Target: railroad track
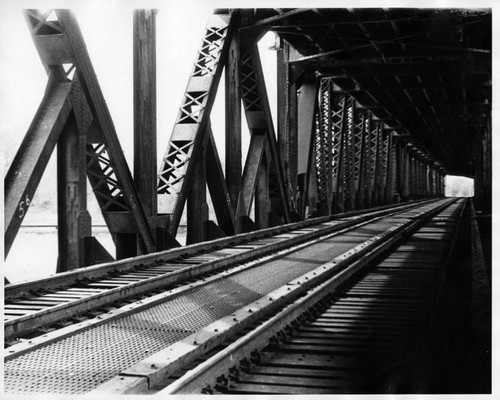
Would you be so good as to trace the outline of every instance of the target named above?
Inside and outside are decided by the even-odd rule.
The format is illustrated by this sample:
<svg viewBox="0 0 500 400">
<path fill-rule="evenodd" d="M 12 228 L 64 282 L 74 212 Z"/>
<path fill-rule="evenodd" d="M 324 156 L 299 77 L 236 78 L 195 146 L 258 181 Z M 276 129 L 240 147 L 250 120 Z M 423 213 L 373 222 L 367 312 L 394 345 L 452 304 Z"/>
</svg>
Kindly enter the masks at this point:
<svg viewBox="0 0 500 400">
<path fill-rule="evenodd" d="M 335 218 L 323 217 L 208 242 L 134 258 L 70 271 L 45 278 L 5 286 L 4 323 L 4 339 L 7 345 L 17 344 L 20 338 L 30 338 L 62 326 L 77 322 L 107 311 L 113 304 L 137 300 L 139 296 L 147 296 L 200 277 L 258 257 L 265 256 L 289 247 L 315 239 L 323 235 L 342 230 L 387 214 L 414 207 L 416 204 L 407 204 L 394 208 L 384 207 L 357 215 L 353 213 L 340 215 Z"/>
<path fill-rule="evenodd" d="M 208 352 L 215 351 L 220 346 L 288 306 L 317 285 L 343 272 L 348 267 L 360 268 L 425 221 L 451 204 L 454 200 L 442 199 L 424 203 L 412 208 L 374 212 L 369 216 L 348 217 L 333 221 L 317 221 L 304 231 L 296 233 L 294 227 L 285 234 L 276 230 L 271 240 L 251 238 L 245 245 L 235 245 L 238 254 L 223 255 L 231 269 L 216 273 L 215 269 L 204 271 L 204 278 L 156 294 L 142 300 L 108 312 L 88 321 L 70 325 L 14 345 L 5 350 L 5 388 L 7 392 L 32 393 L 86 393 L 90 392 L 137 393 L 149 391 L 168 377 Z M 272 248 L 271 254 L 255 253 L 242 261 L 238 255 L 286 242 L 282 248 Z M 159 257 L 178 257 L 184 249 L 145 257 L 141 262 Z M 213 263 L 203 256 L 198 266 Z M 196 269 L 187 262 L 183 268 L 192 271 Z M 309 235 L 308 239 L 294 241 L 295 237 Z M 192 277 L 192 272 L 185 275 Z"/>
<path fill-rule="evenodd" d="M 348 268 L 312 290 L 268 320 L 231 342 L 227 342 L 207 357 L 196 360 L 149 389 L 149 393 L 157 393 L 161 395 L 191 393 L 228 394 L 283 394 L 408 393 L 413 375 L 432 319 L 444 272 L 452 254 L 465 201 L 463 200 L 445 209 L 386 255 L 377 258 L 363 268 L 355 263 Z"/>
</svg>

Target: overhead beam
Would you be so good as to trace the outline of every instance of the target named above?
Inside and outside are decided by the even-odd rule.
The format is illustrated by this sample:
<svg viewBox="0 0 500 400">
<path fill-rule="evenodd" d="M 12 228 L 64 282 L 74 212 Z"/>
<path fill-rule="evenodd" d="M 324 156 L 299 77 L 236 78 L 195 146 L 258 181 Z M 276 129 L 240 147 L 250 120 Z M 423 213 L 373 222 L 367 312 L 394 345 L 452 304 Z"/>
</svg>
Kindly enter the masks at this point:
<svg viewBox="0 0 500 400">
<path fill-rule="evenodd" d="M 311 11 L 311 9 L 305 8 L 298 8 L 287 12 L 278 12 L 278 15 L 266 18 L 256 21 L 254 21 L 250 24 L 241 28 L 243 29 L 249 29 L 257 27 L 265 26 L 288 18 L 305 12 Z"/>
</svg>

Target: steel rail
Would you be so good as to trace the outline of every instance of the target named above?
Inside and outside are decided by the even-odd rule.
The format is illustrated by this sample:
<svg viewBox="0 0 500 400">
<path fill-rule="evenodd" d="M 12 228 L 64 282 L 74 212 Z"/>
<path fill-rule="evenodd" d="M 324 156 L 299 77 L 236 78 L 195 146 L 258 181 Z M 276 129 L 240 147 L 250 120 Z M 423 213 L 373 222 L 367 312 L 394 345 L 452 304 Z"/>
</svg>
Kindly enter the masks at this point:
<svg viewBox="0 0 500 400">
<path fill-rule="evenodd" d="M 288 232 L 296 229 L 300 229 L 327 222 L 351 217 L 372 218 L 382 215 L 389 210 L 397 211 L 417 206 L 433 200 L 426 200 L 406 203 L 398 206 L 390 205 L 359 211 L 355 211 L 328 216 L 313 218 L 303 221 L 236 235 L 154 253 L 77 269 L 42 278 L 6 285 L 4 295 L 5 300 L 28 296 L 40 290 L 44 291 L 57 289 L 81 282 L 86 282 L 117 273 L 129 272 L 138 267 L 153 266 L 175 260 L 179 258 L 184 258 L 226 247 L 241 244 L 248 241 Z"/>
<path fill-rule="evenodd" d="M 415 221 L 404 229 L 399 235 L 393 236 L 387 241 L 370 250 L 364 257 L 347 266 L 347 267 L 309 291 L 306 295 L 289 304 L 263 323 L 209 358 L 199 364 L 158 392 L 157 395 L 186 394 L 199 393 L 202 388 L 206 388 L 209 394 L 216 385 L 217 380 L 227 381 L 231 369 L 245 359 L 251 359 L 253 355 L 269 345 L 270 340 L 290 326 L 329 295 L 342 284 L 350 279 L 357 273 L 380 255 L 384 251 L 400 242 L 424 225 L 427 220 L 449 206 L 449 203 L 435 210 L 423 220 Z M 449 263 L 450 255 L 456 242 L 457 229 L 455 229 L 447 249 L 444 263 Z M 431 303 L 435 303 L 437 295 L 434 295 Z M 460 219 L 463 211 L 459 211 Z"/>
<path fill-rule="evenodd" d="M 4 321 L 4 336 L 7 341 L 30 333 L 40 328 L 111 304 L 129 298 L 180 283 L 186 280 L 195 278 L 208 273 L 213 273 L 236 264 L 247 262 L 253 258 L 264 256 L 331 233 L 379 218 L 389 213 L 412 208 L 413 205 L 400 207 L 395 209 L 375 211 L 370 213 L 327 222 L 323 222 L 326 218 L 320 218 L 319 228 L 313 229 L 314 225 L 306 225 L 311 229 L 297 236 L 266 244 L 239 241 L 239 244 L 246 243 L 248 248 L 234 254 L 217 257 L 207 260 L 201 254 L 175 262 L 170 267 L 176 266 L 177 270 L 164 272 L 163 266 L 159 267 L 159 271 L 152 273 L 155 267 L 133 272 L 126 270 L 129 274 L 99 281 L 95 280 L 93 285 L 101 285 L 101 290 L 95 286 L 87 286 L 76 288 L 71 292 L 67 290 L 44 295 L 25 300 L 7 302 L 5 307 L 19 313 L 19 317 Z M 179 250 L 175 249 L 172 253 L 179 256 Z M 217 247 L 221 246 L 220 241 L 215 241 Z M 321 225 L 329 222 L 331 225 L 326 227 Z M 291 235 L 295 230 L 286 230 Z M 26 312 L 27 308 L 32 308 L 32 312 Z M 307 228 L 299 224 L 302 229 Z M 168 257 L 175 257 L 171 253 Z"/>
<path fill-rule="evenodd" d="M 52 331 L 46 333 L 38 337 L 20 342 L 7 348 L 4 352 L 4 357 L 5 361 L 12 359 L 26 353 L 76 334 L 89 328 L 98 326 L 154 306 L 190 292 L 203 286 L 206 286 L 216 281 L 229 278 L 249 269 L 255 268 L 266 263 L 282 258 L 287 255 L 308 247 L 311 243 L 315 243 L 339 236 L 354 229 L 365 226 L 373 222 L 373 219 L 360 222 L 354 225 L 350 225 L 340 230 L 335 231 L 312 240 L 297 244 L 293 247 L 287 247 L 282 250 L 246 263 L 219 273 L 207 278 L 200 279 L 196 282 L 175 288 L 168 289 L 161 293 L 108 312 L 100 315 L 96 318 L 74 324 Z M 417 217 L 414 216 L 406 218 L 411 221 Z M 393 212 L 388 215 L 398 214 Z M 414 209 L 410 207 L 410 212 Z M 289 246 L 291 242 L 287 242 Z"/>
<path fill-rule="evenodd" d="M 233 314 L 208 326 L 201 332 L 197 332 L 186 338 L 147 358 L 98 388 L 95 392 L 121 393 L 142 393 L 190 362 L 200 357 L 211 349 L 227 341 L 236 334 L 254 323 L 258 319 L 276 312 L 305 293 L 316 285 L 320 285 L 334 274 L 338 284 L 344 281 L 374 258 L 422 225 L 426 221 L 455 200 L 447 200 L 436 206 L 429 206 L 430 210 L 424 210 L 416 216 L 403 218 L 401 222 L 395 224 L 386 231 L 371 238 L 349 250 L 332 260 L 316 268 Z M 213 364 L 208 365 L 204 363 L 200 368 L 206 372 L 211 369 L 218 370 Z M 225 351 L 221 357 L 227 361 L 227 357 L 232 358 L 235 354 Z M 192 377 L 191 373 L 188 378 Z"/>
</svg>

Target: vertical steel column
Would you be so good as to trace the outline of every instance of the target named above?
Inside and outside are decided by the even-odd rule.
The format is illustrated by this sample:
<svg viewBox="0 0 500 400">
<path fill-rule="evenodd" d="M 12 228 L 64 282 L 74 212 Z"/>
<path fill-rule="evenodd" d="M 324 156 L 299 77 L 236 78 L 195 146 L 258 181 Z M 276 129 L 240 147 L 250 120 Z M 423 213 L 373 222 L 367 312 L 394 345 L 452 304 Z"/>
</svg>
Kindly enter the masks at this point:
<svg viewBox="0 0 500 400">
<path fill-rule="evenodd" d="M 426 180 L 425 169 L 425 161 L 422 157 L 420 160 L 420 166 L 421 186 L 421 197 L 425 198 L 426 196 L 427 198 Z"/>
<path fill-rule="evenodd" d="M 388 180 L 388 168 L 389 146 L 389 136 L 390 134 L 383 123 L 381 123 L 381 127 L 380 138 L 381 142 L 380 153 L 380 172 L 379 176 L 380 186 L 379 200 L 380 204 L 385 204 L 386 200 L 386 196 Z"/>
<path fill-rule="evenodd" d="M 434 167 L 434 165 L 433 161 L 430 161 L 429 168 L 429 177 L 430 193 L 430 197 L 435 197 L 436 193 L 435 186 Z"/>
<path fill-rule="evenodd" d="M 138 193 L 144 207 L 144 212 L 150 223 L 154 241 L 157 224 L 157 150 L 156 105 L 156 10 L 134 10 L 133 19 L 133 65 L 134 87 L 134 179 Z"/>
<path fill-rule="evenodd" d="M 64 127 L 63 132 L 58 140 L 57 155 L 57 164 L 58 178 L 57 182 L 58 190 L 58 235 L 59 253 L 57 268 L 58 273 L 85 266 L 84 237 L 91 237 L 91 225 L 90 216 L 87 211 L 87 194 L 85 161 L 86 137 L 79 133 L 73 112 L 71 113 Z"/>
<path fill-rule="evenodd" d="M 371 204 L 371 188 L 372 180 L 371 169 L 372 165 L 371 152 L 371 120 L 372 116 L 370 111 L 366 111 L 364 115 L 363 130 L 363 168 L 362 172 L 364 177 L 363 189 L 363 199 L 362 208 L 369 208 Z"/>
<path fill-rule="evenodd" d="M 475 167 L 474 188 L 474 203 L 476 210 L 479 210 L 486 214 L 491 214 L 492 210 L 492 139 L 491 116 L 489 111 L 486 116 L 486 125 L 484 134 L 478 141 L 477 146 Z"/>
<path fill-rule="evenodd" d="M 376 125 L 375 135 L 376 135 L 375 167 L 375 176 L 374 193 L 373 197 L 374 201 L 374 205 L 381 205 L 384 190 L 383 155 L 383 124 L 381 121 L 377 121 L 375 125 Z"/>
<path fill-rule="evenodd" d="M 304 84 L 297 93 L 298 99 L 297 114 L 298 133 L 298 147 L 302 150 L 298 154 L 298 173 L 300 178 L 299 182 L 300 208 L 300 215 L 302 219 L 313 213 L 316 208 L 317 199 L 316 180 L 315 163 L 316 159 L 315 144 L 317 133 L 317 127 L 316 120 L 318 104 L 318 100 L 319 80 L 314 84 Z"/>
<path fill-rule="evenodd" d="M 258 169 L 255 196 L 255 205 L 254 209 L 255 213 L 255 219 L 254 219 L 258 229 L 263 229 L 269 226 L 270 201 L 269 196 L 269 167 L 266 155 L 266 151 L 264 151 L 262 159 Z"/>
<path fill-rule="evenodd" d="M 232 212 L 235 213 L 238 200 L 239 193 L 241 189 L 242 163 L 241 132 L 242 125 L 241 116 L 242 112 L 241 107 L 241 55 L 239 30 L 236 30 L 230 39 L 227 59 L 225 65 L 225 174 L 227 187 L 231 202 Z M 236 23 L 238 20 L 238 15 L 234 16 Z M 238 223 L 238 218 L 236 218 L 234 223 Z"/>
<path fill-rule="evenodd" d="M 366 148 L 366 164 L 367 182 L 365 188 L 365 207 L 369 208 L 374 205 L 374 196 L 376 172 L 376 161 L 377 139 L 377 129 L 376 124 L 373 120 L 373 116 L 371 112 L 368 112 L 367 118 L 365 122 Z"/>
<path fill-rule="evenodd" d="M 445 179 L 446 173 L 444 169 L 442 169 L 441 172 L 441 196 L 444 197 L 445 195 Z"/>
<path fill-rule="evenodd" d="M 418 200 L 421 196 L 421 183 L 420 164 L 420 158 L 418 152 L 415 152 L 415 195 Z"/>
<path fill-rule="evenodd" d="M 413 160 L 412 153 L 410 145 L 408 145 L 407 148 L 407 167 L 408 165 L 407 174 L 407 190 L 408 200 L 413 200 L 413 176 L 412 172 L 413 164 Z"/>
<path fill-rule="evenodd" d="M 194 165 L 193 174 L 190 180 L 190 185 L 186 203 L 187 229 L 186 244 L 191 244 L 201 242 L 206 240 L 206 223 L 208 220 L 208 206 L 206 200 L 206 158 L 207 138 L 206 134 L 198 155 L 197 161 Z"/>
<path fill-rule="evenodd" d="M 401 143 L 400 149 L 401 159 L 400 157 L 401 162 L 400 166 L 401 182 L 400 180 L 401 185 L 400 190 L 401 199 L 404 201 L 408 200 L 408 145 L 405 143 Z"/>
<path fill-rule="evenodd" d="M 323 215 L 332 213 L 332 202 L 333 198 L 332 179 L 332 151 L 333 145 L 332 140 L 331 117 L 330 80 L 321 78 L 318 93 L 318 105 L 317 112 L 315 116 L 314 151 L 314 167 L 316 179 L 315 180 L 317 187 L 317 202 L 318 212 Z"/>
<path fill-rule="evenodd" d="M 355 124 L 355 101 L 351 96 L 346 96 L 346 112 L 343 136 L 343 174 L 344 200 L 344 210 L 349 211 L 354 209 L 354 204 L 356 195 L 355 190 L 355 143 L 356 139 Z"/>
<path fill-rule="evenodd" d="M 366 134 L 365 125 L 366 113 L 355 109 L 355 134 L 354 155 L 355 159 L 354 164 L 355 199 L 355 209 L 363 209 L 365 199 L 366 169 Z"/>
<path fill-rule="evenodd" d="M 423 198 L 425 197 L 425 192 L 426 194 L 425 188 L 425 184 L 424 165 L 424 159 L 423 161 L 422 157 L 419 157 L 419 174 L 420 180 L 419 178 L 420 186 L 420 197 Z"/>
<path fill-rule="evenodd" d="M 333 85 L 330 85 L 330 96 L 329 103 L 331 104 L 329 125 L 331 133 L 331 142 L 332 144 L 331 153 L 332 193 L 333 195 L 331 208 L 333 213 L 345 212 L 345 180 L 344 172 L 347 168 L 346 161 L 348 160 L 347 143 L 348 130 L 347 127 L 347 107 L 348 99 L 346 94 L 338 90 L 334 90 Z"/>
<path fill-rule="evenodd" d="M 290 46 L 285 41 L 277 52 L 277 79 L 278 83 L 277 88 L 278 116 L 277 124 L 278 136 L 278 146 L 281 159 L 283 163 L 286 186 L 288 190 L 288 196 L 290 203 L 290 209 L 297 213 L 298 209 L 296 203 L 298 179 L 298 131 L 297 110 L 298 104 L 296 83 L 289 80 L 290 67 L 288 63 L 289 59 Z"/>
<path fill-rule="evenodd" d="M 424 189 L 424 194 L 426 198 L 430 197 L 430 185 L 428 169 L 428 160 L 424 158 L 423 167 Z"/>
<path fill-rule="evenodd" d="M 385 200 L 386 204 L 390 204 L 395 202 L 394 196 L 395 192 L 396 176 L 396 158 L 394 142 L 394 132 L 389 130 L 387 140 L 387 156 L 386 183 Z"/>
<path fill-rule="evenodd" d="M 411 155 L 411 175 L 410 180 L 411 178 L 411 187 L 412 199 L 418 199 L 418 186 L 417 165 L 417 158 L 416 153 L 414 148 L 412 148 Z"/>
<path fill-rule="evenodd" d="M 435 198 L 436 197 L 438 192 L 437 183 L 437 166 L 434 164 L 433 164 L 431 169 L 432 179 L 432 194 Z"/>
</svg>

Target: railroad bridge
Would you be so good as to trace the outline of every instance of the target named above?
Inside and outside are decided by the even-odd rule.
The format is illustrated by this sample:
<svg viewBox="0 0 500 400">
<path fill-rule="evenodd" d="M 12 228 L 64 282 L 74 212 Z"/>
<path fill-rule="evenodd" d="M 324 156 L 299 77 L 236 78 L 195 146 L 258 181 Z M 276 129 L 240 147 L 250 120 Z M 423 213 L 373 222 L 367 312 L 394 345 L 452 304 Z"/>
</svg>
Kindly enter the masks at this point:
<svg viewBox="0 0 500 400">
<path fill-rule="evenodd" d="M 163 159 L 157 161 L 157 91 L 156 51 L 171 51 L 155 47 L 158 10 L 133 11 L 133 172 L 129 167 L 75 14 L 70 10 L 24 10 L 26 25 L 48 77 L 42 102 L 5 176 L 5 258 L 16 239 L 52 153 L 57 152 L 58 273 L 43 278 L 11 283 L 5 276 L 4 333 L 5 392 L 10 393 L 126 393 L 147 394 L 188 393 L 491 393 L 491 187 L 492 14 L 490 9 L 325 9 L 217 9 L 210 15 L 189 75 L 171 78 L 188 81 Z M 269 31 L 275 34 L 277 105 L 270 104 L 258 43 Z M 109 253 L 92 232 L 92 214 L 86 209 L 89 183 L 116 248 Z M 473 198 L 445 197 L 445 177 L 452 174 L 474 179 Z M 216 131 L 210 117 L 218 94 L 224 98 L 225 132 Z M 185 246 L 180 244 L 179 227 L 186 224 Z"/>
</svg>

